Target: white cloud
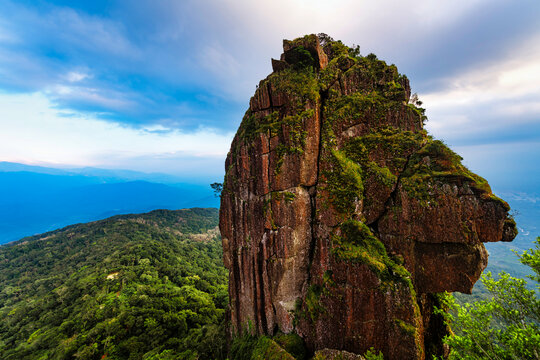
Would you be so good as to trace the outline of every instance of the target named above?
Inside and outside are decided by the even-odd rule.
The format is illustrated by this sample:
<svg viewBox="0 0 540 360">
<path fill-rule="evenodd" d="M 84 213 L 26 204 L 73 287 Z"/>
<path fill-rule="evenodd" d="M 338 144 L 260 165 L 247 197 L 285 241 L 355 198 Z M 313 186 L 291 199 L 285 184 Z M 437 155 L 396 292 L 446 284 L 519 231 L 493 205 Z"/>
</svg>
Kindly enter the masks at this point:
<svg viewBox="0 0 540 360">
<path fill-rule="evenodd" d="M 540 197 L 533 195 L 535 194 L 531 194 L 520 192 L 510 192 L 508 193 L 502 193 L 501 195 L 508 199 L 516 201 L 520 201 L 534 203 L 534 204 L 539 203 L 540 203 Z"/>
<path fill-rule="evenodd" d="M 201 49 L 201 54 L 199 55 L 199 59 L 202 66 L 211 71 L 218 76 L 228 78 L 233 77 L 238 75 L 238 71 L 240 67 L 238 61 L 221 46 L 219 45 L 215 45 L 213 46 L 206 46 Z"/>
<path fill-rule="evenodd" d="M 134 86 L 133 77 L 164 83 L 176 89 L 183 88 L 200 89 L 223 101 L 247 103 L 259 80 L 271 72 L 270 57 L 278 57 L 281 52 L 281 40 L 311 33 L 324 32 L 349 44 L 361 44 L 363 53 L 374 52 L 391 62 L 401 63 L 414 56 L 422 56 L 437 33 L 448 30 L 459 21 L 485 6 L 497 6 L 502 0 L 475 0 L 447 2 L 435 2 L 431 0 L 418 0 L 413 4 L 397 0 L 367 1 L 341 0 L 330 2 L 322 0 L 264 0 L 260 1 L 240 0 L 181 2 L 173 0 L 156 1 L 140 0 L 135 5 L 127 2 L 111 4 L 103 15 L 89 15 L 79 10 L 49 6 L 39 13 L 34 7 L 11 3 L 12 12 L 18 15 L 12 19 L 0 13 L 0 19 L 22 36 L 22 43 L 28 43 L 30 47 L 52 48 L 71 62 L 96 69 L 95 87 L 114 87 L 113 82 Z M 31 52 L 24 61 L 11 61 L 14 53 L 4 57 L 0 48 L 0 72 L 14 87 L 25 81 L 33 91 L 43 90 L 43 82 L 58 81 L 58 72 L 64 75 L 64 68 Z M 89 79 L 81 77 L 85 72 L 73 71 L 68 80 L 75 83 Z"/>
<path fill-rule="evenodd" d="M 489 64 L 475 64 L 474 68 L 463 71 L 461 75 L 447 79 L 447 87 L 439 92 L 424 95 L 423 98 L 432 105 L 439 106 L 447 104 L 466 103 L 472 102 L 476 103 L 504 99 L 510 99 L 532 94 L 540 93 L 540 34 L 535 34 L 508 51 L 509 57 L 494 59 Z"/>
<path fill-rule="evenodd" d="M 140 55 L 139 49 L 129 41 L 121 24 L 114 21 L 99 17 L 94 17 L 79 13 L 71 9 L 65 8 L 58 8 L 34 21 L 39 22 L 45 22 L 45 28 L 50 29 L 66 42 L 76 44 L 77 47 L 84 48 L 88 50 L 102 52 L 115 55 L 135 57 Z"/>
<path fill-rule="evenodd" d="M 500 0 L 479 0 L 444 2 L 421 0 L 412 3 L 395 0 L 371 1 L 339 0 L 335 1 L 313 0 L 276 0 L 266 1 L 234 0 L 220 1 L 202 0 L 195 3 L 181 3 L 174 1 L 160 2 L 157 7 L 168 14 L 172 12 L 185 21 L 178 28 L 191 25 L 191 31 L 197 34 L 198 41 L 194 45 L 201 68 L 214 70 L 212 74 L 218 73 L 221 81 L 205 85 L 216 94 L 247 102 L 259 80 L 271 73 L 270 57 L 280 57 L 282 38 L 290 39 L 307 34 L 323 32 L 350 45 L 359 43 L 363 54 L 374 52 L 390 62 L 401 62 L 407 58 L 414 58 L 430 47 L 425 44 L 438 41 L 431 39 L 435 34 L 446 31 L 450 32 L 453 25 L 485 5 L 492 5 Z M 193 14 L 193 19 L 185 19 L 186 14 Z M 189 57 L 189 47 L 184 50 Z M 208 80 L 203 74 L 201 78 Z"/>
<path fill-rule="evenodd" d="M 70 71 L 66 76 L 66 80 L 71 83 L 83 81 L 83 80 L 91 77 L 88 73 L 84 72 L 74 71 Z"/>
<path fill-rule="evenodd" d="M 516 54 L 516 59 L 501 61 L 487 67 L 481 66 L 448 80 L 447 88 L 434 93 L 422 95 L 424 102 L 432 106 L 450 106 L 474 103 L 490 102 L 497 100 L 507 100 L 519 98 L 523 96 L 540 93 L 540 42 L 538 48 L 538 54 L 531 58 L 522 57 Z"/>
<path fill-rule="evenodd" d="M 229 148 L 233 133 L 221 134 L 211 129 L 200 129 L 192 133 L 185 133 L 164 128 L 138 129 L 123 126 L 78 113 L 67 113 L 54 108 L 45 95 L 38 93 L 22 95 L 0 95 L 0 113 L 2 132 L 0 132 L 0 159 L 6 161 L 33 163 L 41 162 L 82 166 L 120 166 L 127 163 L 133 163 L 136 158 L 157 159 L 183 157 L 200 158 L 202 162 L 209 158 L 224 158 Z M 170 130 L 166 132 L 154 131 L 163 129 Z"/>
<path fill-rule="evenodd" d="M 256 40 L 255 45 L 259 48 L 273 46 L 275 40 L 279 47 L 281 38 L 292 38 L 310 33 L 325 32 L 338 39 L 363 45 L 367 44 L 389 49 L 401 46 L 403 41 L 420 43 L 422 39 L 438 29 L 448 27 L 484 4 L 493 4 L 493 1 L 483 0 L 444 2 L 436 2 L 429 0 L 421 0 L 411 3 L 398 0 L 368 1 L 342 0 L 335 1 L 313 0 L 279 0 L 263 1 L 237 0 L 225 2 L 216 14 L 209 14 L 218 26 L 223 23 L 235 26 L 225 30 L 230 34 L 241 33 L 246 40 Z M 201 1 L 202 5 L 208 6 L 207 1 Z M 220 19 L 221 15 L 228 20 Z"/>
<path fill-rule="evenodd" d="M 433 93 L 421 94 L 421 98 L 428 111 L 429 120 L 428 128 L 439 136 L 443 135 L 448 138 L 453 139 L 467 135 L 518 125 L 525 126 L 532 124 L 540 124 L 540 35 L 536 34 L 509 51 L 509 56 L 505 58 L 494 59 L 488 64 L 476 64 L 474 68 L 469 69 L 454 77 L 446 79 L 446 86 L 442 89 Z"/>
<path fill-rule="evenodd" d="M 517 117 L 527 115 L 534 115 L 540 118 L 540 98 L 534 100 L 522 100 L 516 101 L 512 103 L 506 103 L 500 104 L 497 108 L 498 112 L 502 115 L 510 117 Z"/>
<path fill-rule="evenodd" d="M 44 92 L 50 98 L 65 102 L 81 104 L 89 106 L 98 107 L 119 111 L 134 111 L 138 105 L 133 99 L 128 99 L 130 94 L 126 94 L 110 89 L 102 89 L 80 86 L 75 86 L 59 84 L 47 88 Z"/>
</svg>

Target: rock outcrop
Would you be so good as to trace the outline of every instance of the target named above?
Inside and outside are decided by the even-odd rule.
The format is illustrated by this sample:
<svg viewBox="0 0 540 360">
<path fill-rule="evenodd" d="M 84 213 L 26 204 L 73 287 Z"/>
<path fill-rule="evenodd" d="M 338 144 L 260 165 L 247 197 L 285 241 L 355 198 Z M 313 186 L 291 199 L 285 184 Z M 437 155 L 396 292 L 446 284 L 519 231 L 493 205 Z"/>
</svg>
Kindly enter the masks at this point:
<svg viewBox="0 0 540 360">
<path fill-rule="evenodd" d="M 225 264 L 229 271 L 230 319 L 234 331 L 249 330 L 257 334 L 298 333 L 311 353 L 323 349 L 336 349 L 362 355 L 370 347 L 382 351 L 386 359 L 422 359 L 445 354 L 441 340 L 448 330 L 433 310 L 439 303 L 438 293 L 446 291 L 470 292 L 488 262 L 483 242 L 510 241 L 516 236 L 515 222 L 508 216 L 509 206 L 493 194 L 487 182 L 461 165 L 461 158 L 441 142 L 432 138 L 423 130 L 424 110 L 412 103 L 408 78 L 372 54 L 362 58 L 355 50 L 329 38 L 310 35 L 291 41 L 284 41 L 284 53 L 279 60 L 272 60 L 274 72 L 260 82 L 231 146 L 226 162 L 226 173 L 221 202 L 220 221 Z"/>
</svg>

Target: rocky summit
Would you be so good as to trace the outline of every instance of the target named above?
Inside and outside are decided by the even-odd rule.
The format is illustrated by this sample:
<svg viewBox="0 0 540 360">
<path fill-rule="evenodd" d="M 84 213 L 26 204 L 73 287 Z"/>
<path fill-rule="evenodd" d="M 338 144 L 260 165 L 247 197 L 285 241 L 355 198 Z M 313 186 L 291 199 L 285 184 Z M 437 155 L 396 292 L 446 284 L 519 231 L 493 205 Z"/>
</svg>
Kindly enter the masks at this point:
<svg viewBox="0 0 540 360">
<path fill-rule="evenodd" d="M 509 205 L 493 194 L 486 180 L 468 170 L 461 162 L 461 158 L 442 142 L 431 137 L 423 128 L 426 117 L 416 96 L 411 96 L 408 78 L 374 55 L 360 56 L 358 48 L 351 48 L 325 35 L 309 35 L 283 43 L 284 52 L 279 60 L 272 60 L 273 72 L 258 85 L 232 144 L 226 162 L 226 173 L 221 200 L 220 221 L 225 265 L 229 270 L 230 319 L 233 333 L 248 331 L 257 334 L 296 333 L 303 339 L 309 353 L 330 348 L 360 355 L 372 347 L 384 354 L 385 359 L 423 359 L 447 353 L 441 340 L 450 331 L 434 309 L 440 305 L 439 292 L 470 292 L 488 262 L 484 242 L 511 241 L 517 234 L 515 223 L 508 213 Z"/>
</svg>

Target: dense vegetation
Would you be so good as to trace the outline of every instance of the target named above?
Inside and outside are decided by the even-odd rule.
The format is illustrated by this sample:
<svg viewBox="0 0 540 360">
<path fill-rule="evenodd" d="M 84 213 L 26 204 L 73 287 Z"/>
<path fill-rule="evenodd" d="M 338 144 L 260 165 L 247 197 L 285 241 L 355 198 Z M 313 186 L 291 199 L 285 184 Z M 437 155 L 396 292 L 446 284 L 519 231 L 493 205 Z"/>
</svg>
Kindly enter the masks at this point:
<svg viewBox="0 0 540 360">
<path fill-rule="evenodd" d="M 72 226 L 0 247 L 0 358 L 5 359 L 122 359 L 223 358 L 225 341 L 223 321 L 227 302 L 227 273 L 222 264 L 221 244 L 217 229 L 218 215 L 216 209 L 192 209 L 173 211 L 158 210 L 147 214 L 119 216 L 91 223 Z"/>
<path fill-rule="evenodd" d="M 496 280 L 489 272 L 482 277 L 482 283 L 490 294 L 489 298 L 471 303 L 460 305 L 451 297 L 447 297 L 447 305 L 452 311 L 443 313 L 457 334 L 447 338 L 446 341 L 452 349 L 451 358 L 456 359 L 540 359 L 540 299 L 538 295 L 540 280 L 540 236 L 535 243 L 535 248 L 525 252 L 520 257 L 520 261 L 531 268 L 535 275 L 529 276 L 536 284 L 535 289 L 529 289 L 525 280 L 512 277 L 506 273 L 501 272 Z"/>
</svg>

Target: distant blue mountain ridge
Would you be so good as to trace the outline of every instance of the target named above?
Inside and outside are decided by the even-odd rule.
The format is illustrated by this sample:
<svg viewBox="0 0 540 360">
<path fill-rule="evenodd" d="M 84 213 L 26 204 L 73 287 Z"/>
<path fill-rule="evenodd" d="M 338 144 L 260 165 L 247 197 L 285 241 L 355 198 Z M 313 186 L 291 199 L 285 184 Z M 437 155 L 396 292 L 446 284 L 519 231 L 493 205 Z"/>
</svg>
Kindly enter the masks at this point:
<svg viewBox="0 0 540 360">
<path fill-rule="evenodd" d="M 26 236 L 53 230 L 72 224 L 97 220 L 119 214 L 147 212 L 156 209 L 177 209 L 195 207 L 219 207 L 219 199 L 215 197 L 209 183 L 214 181 L 202 180 L 197 183 L 187 183 L 181 178 L 170 175 L 155 173 L 151 174 L 126 170 L 112 170 L 93 168 L 59 169 L 4 162 L 0 162 L 0 244 L 16 240 Z M 540 195 L 537 189 L 517 189 L 507 190 L 494 188 L 495 193 L 508 201 L 513 210 L 519 230 L 517 238 L 511 243 L 491 243 L 485 244 L 490 254 L 488 270 L 495 272 L 505 270 L 513 275 L 522 277 L 529 273 L 529 268 L 521 265 L 511 250 L 521 252 L 530 248 L 533 242 L 540 233 Z"/>
<path fill-rule="evenodd" d="M 122 169 L 105 169 L 89 167 L 73 168 L 57 168 L 16 163 L 10 162 L 0 161 L 0 172 L 29 172 L 41 174 L 56 175 L 77 176 L 77 175 L 91 178 L 95 181 L 109 182 L 120 181 L 131 181 L 142 180 L 152 182 L 168 184 L 172 184 L 193 183 L 196 176 L 191 175 L 186 177 L 181 177 L 168 174 L 158 173 L 148 173 Z M 188 177 L 192 181 L 185 181 Z"/>
<path fill-rule="evenodd" d="M 177 209 L 193 207 L 219 207 L 219 199 L 215 197 L 209 184 L 193 184 L 182 182 L 173 176 L 161 174 L 150 174 L 124 170 L 111 170 L 92 168 L 71 169 L 67 170 L 25 165 L 14 163 L 0 162 L 0 244 L 19 239 L 23 237 L 52 230 L 71 224 L 96 220 L 118 214 L 146 212 L 156 209 Z"/>
</svg>

